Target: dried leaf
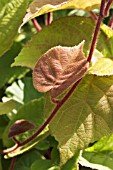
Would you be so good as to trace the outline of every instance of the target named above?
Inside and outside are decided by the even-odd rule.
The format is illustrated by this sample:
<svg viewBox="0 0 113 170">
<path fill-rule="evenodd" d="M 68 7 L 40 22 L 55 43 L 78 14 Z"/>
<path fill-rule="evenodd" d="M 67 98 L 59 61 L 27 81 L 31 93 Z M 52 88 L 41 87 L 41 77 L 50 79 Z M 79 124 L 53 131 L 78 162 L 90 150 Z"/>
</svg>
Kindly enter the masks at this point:
<svg viewBox="0 0 113 170">
<path fill-rule="evenodd" d="M 84 41 L 77 46 L 71 47 L 65 47 L 57 46 L 47 51 L 37 62 L 33 71 L 33 77 L 34 85 L 37 90 L 41 92 L 46 92 L 50 90 L 51 97 L 54 98 L 61 94 L 64 90 L 66 90 L 69 86 L 75 82 L 76 82 L 84 76 L 88 68 L 89 64 L 84 56 L 83 49 Z"/>
<path fill-rule="evenodd" d="M 21 134 L 29 130 L 36 128 L 36 126 L 32 123 L 26 120 L 22 119 L 21 120 L 17 120 L 11 127 L 10 129 L 10 133 L 8 135 L 9 138 L 13 137 L 13 136 Z"/>
</svg>

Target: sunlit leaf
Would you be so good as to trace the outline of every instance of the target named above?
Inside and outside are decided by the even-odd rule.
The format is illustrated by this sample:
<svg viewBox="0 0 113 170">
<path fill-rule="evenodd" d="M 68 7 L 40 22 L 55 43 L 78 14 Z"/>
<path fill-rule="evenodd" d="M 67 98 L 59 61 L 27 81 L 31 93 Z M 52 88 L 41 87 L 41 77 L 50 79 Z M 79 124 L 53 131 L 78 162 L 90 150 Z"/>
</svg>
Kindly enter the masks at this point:
<svg viewBox="0 0 113 170">
<path fill-rule="evenodd" d="M 98 140 L 105 135 L 112 133 L 113 125 L 113 76 L 107 77 L 85 76 L 82 81 L 71 96 L 62 107 L 54 118 L 50 123 L 49 125 L 51 132 L 51 133 L 59 143 L 59 147 L 61 159 L 61 163 L 65 164 L 64 163 L 81 149 L 82 149 L 88 146 L 88 144 Z M 48 117 L 54 108 L 54 104 L 50 103 L 49 98 L 47 97 L 45 113 Z"/>
<path fill-rule="evenodd" d="M 61 94 L 65 89 L 69 87 L 72 83 L 76 82 L 84 76 L 86 72 L 89 65 L 86 58 L 85 57 L 83 51 L 83 47 L 84 41 L 77 46 L 71 47 L 64 47 L 58 46 L 51 49 L 44 54 L 36 64 L 34 69 L 33 72 L 33 77 L 34 85 L 37 90 L 41 92 L 46 92 L 50 90 L 50 95 L 51 93 L 52 98 L 54 98 Z"/>
<path fill-rule="evenodd" d="M 4 102 L 0 102 L 0 115 L 6 114 L 12 111 L 12 110 L 17 108 L 17 102 L 13 100 L 9 100 L 9 101 L 2 103 Z"/>
<path fill-rule="evenodd" d="M 9 138 L 13 137 L 13 136 L 21 134 L 32 129 L 36 128 L 36 126 L 32 123 L 23 119 L 19 119 L 21 120 L 17 120 L 10 128 L 10 131 L 8 135 Z"/>
<path fill-rule="evenodd" d="M 19 27 L 22 21 L 24 15 L 25 15 L 27 3 L 27 0 L 11 0 L 7 1 L 5 0 L 2 6 L 2 10 L 0 12 L 0 56 L 2 56 L 10 47 L 11 46 L 16 35 Z"/>
<path fill-rule="evenodd" d="M 85 40 L 84 49 L 85 54 L 88 49 L 89 51 L 89 46 L 91 41 L 92 35 L 92 33 L 94 29 L 94 24 L 95 24 L 91 19 L 82 17 L 78 17 L 74 16 L 75 17 L 65 17 L 53 22 L 52 24 L 47 27 L 44 27 L 42 31 L 41 31 L 37 34 L 33 36 L 32 40 L 24 47 L 18 56 L 17 58 L 16 56 L 15 62 L 11 65 L 14 66 L 24 66 L 29 67 L 33 69 L 38 59 L 48 50 L 53 47 L 60 45 L 60 46 L 64 46 L 71 47 L 76 45 Z"/>
<path fill-rule="evenodd" d="M 93 66 L 89 68 L 88 73 L 91 74 L 97 75 L 100 76 L 108 76 L 113 75 L 113 59 L 111 58 L 99 58 L 95 64 Z"/>
<path fill-rule="evenodd" d="M 95 152 L 88 152 L 84 151 L 82 156 L 80 157 L 79 162 L 82 166 L 89 167 L 92 169 L 103 170 L 112 170 L 113 168 L 113 152 L 112 154 L 108 152 L 109 153 Z"/>
<path fill-rule="evenodd" d="M 79 163 L 83 166 L 92 168 L 101 170 L 105 169 L 103 170 L 112 170 L 113 166 L 113 134 L 111 135 L 102 137 L 101 139 L 92 146 L 85 149 L 82 153 L 80 158 L 79 159 Z"/>
<path fill-rule="evenodd" d="M 66 164 L 64 164 L 61 168 L 61 170 L 79 170 L 79 168 L 78 161 L 80 156 L 80 152 L 76 154 L 72 157 L 72 158 L 67 161 Z"/>
<path fill-rule="evenodd" d="M 35 17 L 49 12 L 52 11 L 53 11 L 70 8 L 73 9 L 74 9 L 91 10 L 99 7 L 99 6 L 101 2 L 101 0 L 91 0 L 93 1 L 85 0 L 79 0 L 81 1 L 75 0 L 53 0 L 55 1 L 51 0 L 34 0 L 30 5 L 27 11 L 27 13 L 25 17 L 24 16 L 23 24 L 21 26 L 25 24 L 26 22 Z"/>
<path fill-rule="evenodd" d="M 51 48 L 59 45 L 68 47 L 78 45 L 81 41 L 85 40 L 84 50 L 85 54 L 89 54 L 86 52 L 88 52 L 92 38 L 92 35 L 94 30 L 95 22 L 91 19 L 87 17 L 81 17 L 73 16 L 71 17 L 67 17 L 59 18 L 61 19 L 55 21 L 50 25 L 48 27 L 44 27 L 42 31 L 38 32 L 28 43 L 22 50 L 18 56 L 17 58 L 16 56 L 15 62 L 11 65 L 14 66 L 24 66 L 29 67 L 33 69 L 37 61 L 45 52 Z M 113 30 L 112 30 L 108 27 L 104 25 L 102 25 L 97 45 L 97 49 L 105 56 L 103 57 L 112 57 L 113 55 Z"/>
</svg>

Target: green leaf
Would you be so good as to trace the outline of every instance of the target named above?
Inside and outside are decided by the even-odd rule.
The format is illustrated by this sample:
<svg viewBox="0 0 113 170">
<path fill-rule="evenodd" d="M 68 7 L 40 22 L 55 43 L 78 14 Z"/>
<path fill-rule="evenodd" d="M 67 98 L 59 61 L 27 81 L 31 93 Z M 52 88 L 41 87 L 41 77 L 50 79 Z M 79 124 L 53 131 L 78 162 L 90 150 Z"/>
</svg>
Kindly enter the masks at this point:
<svg viewBox="0 0 113 170">
<path fill-rule="evenodd" d="M 102 24 L 101 27 L 101 33 L 99 37 L 98 46 L 97 50 L 98 49 L 101 53 L 102 51 L 102 54 L 105 56 L 103 57 L 108 57 L 112 58 L 113 54 L 113 30 L 111 28 L 104 24 Z"/>
<path fill-rule="evenodd" d="M 17 103 L 17 102 L 13 100 L 9 100 L 9 101 L 2 103 L 4 102 L 0 102 L 0 115 L 6 114 L 12 111 L 12 110 L 18 108 L 16 107 Z"/>
<path fill-rule="evenodd" d="M 22 80 L 22 81 L 24 84 L 24 90 L 23 88 L 24 92 L 24 100 L 23 98 L 24 103 L 27 103 L 34 99 L 37 99 L 43 96 L 43 93 L 39 93 L 38 90 L 37 92 L 33 85 L 32 77 L 24 77 Z"/>
<path fill-rule="evenodd" d="M 8 123 L 8 119 L 7 121 L 5 115 L 1 115 L 0 118 L 0 139 L 2 139 L 2 135 Z"/>
<path fill-rule="evenodd" d="M 32 164 L 31 169 L 32 170 L 40 169 L 41 170 L 50 170 L 48 169 L 52 166 L 52 162 L 49 160 L 38 160 Z"/>
<path fill-rule="evenodd" d="M 42 150 L 48 150 L 50 148 L 50 144 L 49 143 L 46 139 L 42 141 L 35 146 L 36 149 L 44 151 Z"/>
<path fill-rule="evenodd" d="M 93 1 L 85 0 L 80 0 L 82 1 L 74 0 L 62 0 L 58 1 L 48 0 L 44 1 L 46 0 L 34 0 L 30 5 L 27 11 L 28 11 L 24 18 L 23 22 L 21 26 L 23 25 L 31 19 L 36 17 L 37 16 L 47 13 L 51 11 L 62 10 L 60 9 L 65 9 L 69 8 L 67 9 L 73 8 L 85 10 L 91 10 L 96 8 L 100 6 L 101 0 L 91 0 Z"/>
<path fill-rule="evenodd" d="M 37 160 L 40 160 L 41 159 L 41 155 L 36 149 L 32 149 L 32 150 L 25 153 L 16 160 L 18 161 L 16 161 L 14 170 L 21 170 L 19 169 L 26 170 L 30 170 L 31 165 Z"/>
<path fill-rule="evenodd" d="M 31 122 L 37 126 L 38 129 L 42 124 L 44 122 L 44 118 L 42 112 L 43 114 L 44 100 L 45 99 L 41 98 L 38 100 L 34 100 L 24 105 L 19 109 L 17 113 L 13 119 L 13 120 L 10 121 L 8 126 L 6 128 L 3 135 L 3 141 L 5 146 L 11 146 L 10 141 L 10 139 L 8 139 L 9 130 L 12 125 L 16 120 L 23 119 L 27 120 Z M 28 132 L 22 135 L 19 135 L 17 139 L 21 141 L 22 141 L 29 137 L 34 131 L 30 132 Z"/>
<path fill-rule="evenodd" d="M 10 1 L 5 0 L 4 4 L 3 2 L 1 6 L 0 17 L 0 56 L 8 50 L 12 44 L 16 34 L 17 34 L 18 29 L 21 23 L 26 11 L 27 1 L 28 0 L 8 0 Z"/>
<path fill-rule="evenodd" d="M 86 149 L 83 152 L 80 158 L 79 159 L 79 163 L 84 166 L 93 168 L 101 170 L 105 169 L 106 170 L 112 170 L 113 168 L 113 133 L 112 135 L 106 136 L 102 138 L 92 146 Z"/>
<path fill-rule="evenodd" d="M 60 109 L 57 114 L 54 118 L 50 123 L 49 126 L 51 133 L 59 143 L 59 147 L 61 160 L 61 164 L 63 164 L 76 153 L 81 149 L 85 148 L 91 143 L 98 140 L 105 135 L 109 135 L 112 131 L 113 127 L 113 104 L 112 100 L 113 96 L 113 76 L 108 77 L 86 76 L 81 82 L 74 92 L 66 102 Z M 45 111 L 45 115 L 48 117 L 54 108 L 54 104 L 50 103 L 50 100 L 48 96 L 46 100 Z"/>
<path fill-rule="evenodd" d="M 112 59 L 108 58 L 99 58 L 94 65 L 89 68 L 88 73 L 89 74 L 93 74 L 99 76 L 108 76 L 113 75 L 113 59 L 111 58 Z"/>
<path fill-rule="evenodd" d="M 37 61 L 46 51 L 55 46 L 61 45 L 62 46 L 74 46 L 78 44 L 82 41 L 85 40 L 84 53 L 85 51 L 86 55 L 89 49 L 95 24 L 95 22 L 91 19 L 87 17 L 81 17 L 74 16 L 70 17 L 64 17 L 51 23 L 48 27 L 44 27 L 42 31 L 39 32 L 35 35 L 33 37 L 28 43 L 22 50 L 18 56 L 17 58 L 16 56 L 15 62 L 11 65 L 14 66 L 24 66 L 29 67 L 33 69 L 35 64 Z M 102 25 L 98 42 L 97 47 L 98 50 L 104 54 L 104 57 L 109 57 L 113 56 L 113 32 L 111 29 L 104 25 Z M 49 42 L 47 43 L 44 42 Z"/>
<path fill-rule="evenodd" d="M 108 136 L 103 137 L 91 147 L 88 147 L 86 150 L 86 151 L 91 152 L 93 151 L 98 152 L 113 151 L 113 134 Z"/>
<path fill-rule="evenodd" d="M 14 66 L 25 66 L 29 67 L 33 69 L 34 66 L 37 60 L 48 50 L 53 47 L 58 45 L 65 46 L 74 46 L 78 44 L 82 41 L 85 40 L 85 42 L 84 51 L 86 52 L 89 48 L 90 43 L 95 22 L 91 20 L 91 19 L 83 17 L 78 17 L 74 16 L 72 17 L 65 17 L 53 22 L 52 24 L 47 27 L 46 27 L 32 38 L 32 40 L 23 48 L 18 57 L 16 57 L 15 62 L 11 65 Z"/>
<path fill-rule="evenodd" d="M 79 162 L 82 166 L 89 167 L 93 169 L 102 170 L 113 170 L 113 152 L 112 155 L 109 153 L 105 154 L 105 153 L 86 152 L 84 151 L 82 156 L 80 157 Z"/>
<path fill-rule="evenodd" d="M 1 158 L 1 154 L 0 156 L 0 170 L 3 170 L 2 165 Z"/>
<path fill-rule="evenodd" d="M 22 47 L 20 44 L 21 43 L 14 43 L 10 50 L 3 55 L 4 56 L 0 58 L 0 86 L 1 88 L 4 84 L 5 86 L 5 83 L 10 83 L 16 79 L 19 78 L 23 77 L 26 73 L 27 71 L 28 73 L 28 69 L 19 67 L 15 67 L 11 68 L 11 64 L 13 63 L 14 59 L 18 54 L 20 51 Z"/>
<path fill-rule="evenodd" d="M 59 165 L 60 161 L 60 156 L 58 148 L 54 147 L 53 148 L 51 152 L 51 158 L 52 162 L 56 165 Z"/>
<path fill-rule="evenodd" d="M 76 154 L 72 157 L 72 158 L 67 161 L 67 163 L 62 166 L 61 170 L 79 170 L 78 165 L 78 161 L 80 156 L 80 152 Z"/>
</svg>

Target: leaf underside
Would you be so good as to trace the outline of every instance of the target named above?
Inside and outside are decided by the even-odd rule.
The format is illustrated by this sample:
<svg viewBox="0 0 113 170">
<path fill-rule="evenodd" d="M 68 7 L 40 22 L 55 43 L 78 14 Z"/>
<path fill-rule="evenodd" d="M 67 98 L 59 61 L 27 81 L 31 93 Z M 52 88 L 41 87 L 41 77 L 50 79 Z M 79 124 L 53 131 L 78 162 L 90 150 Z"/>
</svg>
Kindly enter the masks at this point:
<svg viewBox="0 0 113 170">
<path fill-rule="evenodd" d="M 21 134 L 32 129 L 36 128 L 36 126 L 32 123 L 23 119 L 19 120 L 18 120 L 10 127 L 10 131 L 8 135 L 9 138 L 13 137 L 13 136 Z"/>
<path fill-rule="evenodd" d="M 83 48 L 84 40 L 83 42 L 78 45 L 79 46 L 69 47 L 64 47 L 58 46 L 51 49 L 42 56 L 36 64 L 36 65 L 33 71 L 33 79 L 34 85 L 37 90 L 41 92 L 46 92 L 50 90 L 51 97 L 54 98 L 61 94 L 67 88 L 73 83 L 76 82 L 84 76 L 87 70 L 89 65 L 83 53 Z"/>
</svg>

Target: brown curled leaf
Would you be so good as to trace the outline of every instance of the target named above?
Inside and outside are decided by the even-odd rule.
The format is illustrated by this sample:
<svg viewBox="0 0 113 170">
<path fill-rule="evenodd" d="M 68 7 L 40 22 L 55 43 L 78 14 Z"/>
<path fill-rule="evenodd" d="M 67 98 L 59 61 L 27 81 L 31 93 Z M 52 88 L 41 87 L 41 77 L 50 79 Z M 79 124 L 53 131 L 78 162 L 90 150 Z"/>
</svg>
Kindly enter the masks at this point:
<svg viewBox="0 0 113 170">
<path fill-rule="evenodd" d="M 26 120 L 22 119 L 20 120 L 18 120 L 11 126 L 10 131 L 8 135 L 9 138 L 14 137 L 16 135 L 18 135 L 30 130 L 36 128 L 36 126 L 32 123 Z"/>
<path fill-rule="evenodd" d="M 58 96 L 72 84 L 76 82 L 84 76 L 88 68 L 89 64 L 87 61 L 87 60 L 84 55 L 83 50 L 84 41 L 82 41 L 78 46 L 70 47 L 66 47 L 58 46 L 54 47 L 49 50 L 39 59 L 34 68 L 33 73 L 33 80 L 34 86 L 37 90 L 41 92 L 45 92 L 50 91 L 50 94 L 52 98 L 54 98 Z"/>
</svg>

